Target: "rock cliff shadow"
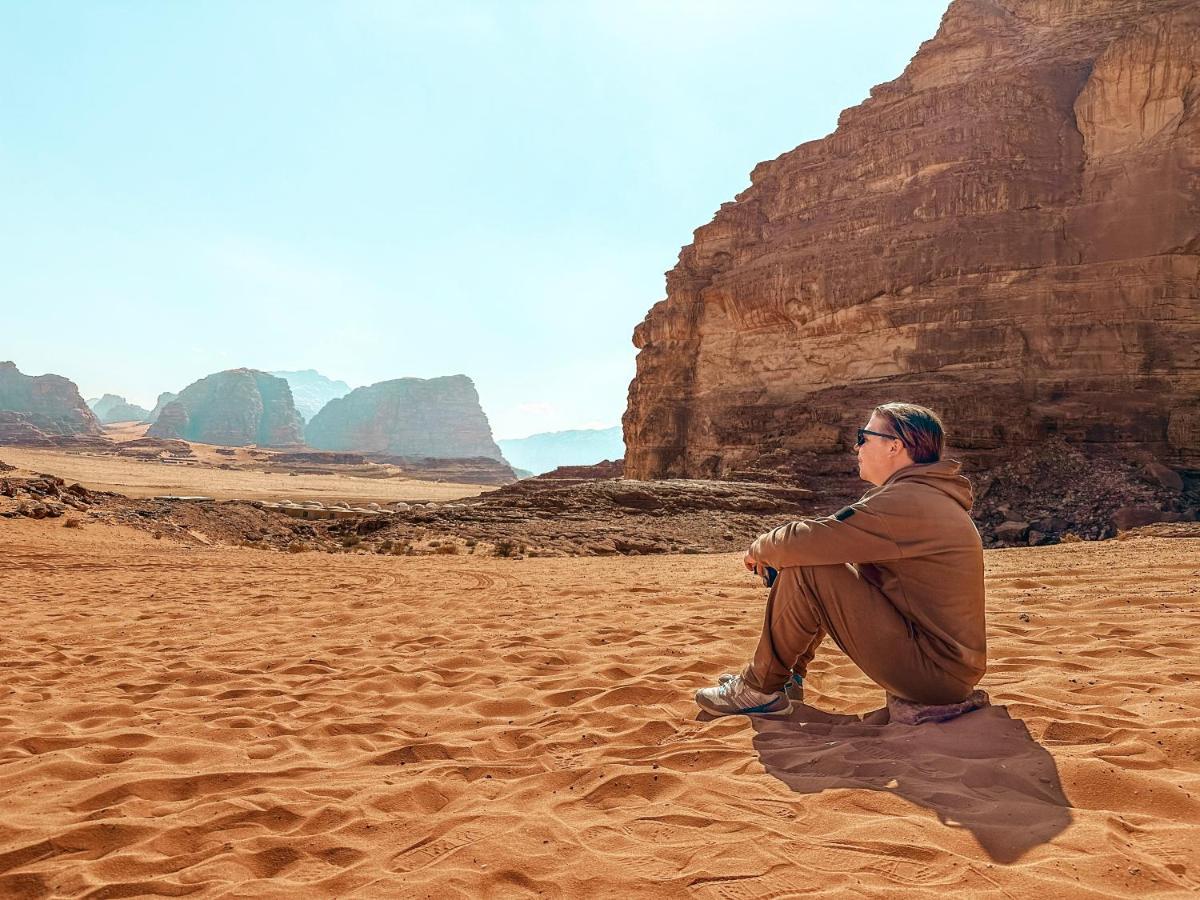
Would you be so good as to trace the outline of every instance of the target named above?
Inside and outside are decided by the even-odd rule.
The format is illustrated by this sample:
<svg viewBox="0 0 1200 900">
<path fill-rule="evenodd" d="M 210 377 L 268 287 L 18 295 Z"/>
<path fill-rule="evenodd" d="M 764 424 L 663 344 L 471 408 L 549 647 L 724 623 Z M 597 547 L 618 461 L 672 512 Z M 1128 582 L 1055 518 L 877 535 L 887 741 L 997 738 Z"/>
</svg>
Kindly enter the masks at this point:
<svg viewBox="0 0 1200 900">
<path fill-rule="evenodd" d="M 798 793 L 815 793 L 834 788 L 857 788 L 890 792 L 934 811 L 945 826 L 969 829 L 992 860 L 1010 864 L 1064 830 L 1073 821 L 1052 756 L 1031 737 L 1023 721 L 1011 718 L 1004 706 L 989 706 L 945 723 L 914 726 L 889 724 L 886 707 L 861 717 L 827 713 L 805 704 L 796 704 L 789 717 L 753 717 L 754 745 L 767 772 Z"/>
</svg>

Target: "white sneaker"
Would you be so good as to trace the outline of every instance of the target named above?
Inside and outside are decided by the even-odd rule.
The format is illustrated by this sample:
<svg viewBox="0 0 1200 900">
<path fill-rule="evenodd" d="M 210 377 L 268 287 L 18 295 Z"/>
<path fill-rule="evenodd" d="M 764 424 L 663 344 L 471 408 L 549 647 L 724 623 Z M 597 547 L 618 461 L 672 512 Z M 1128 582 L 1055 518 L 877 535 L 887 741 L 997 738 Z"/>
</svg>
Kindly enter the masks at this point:
<svg viewBox="0 0 1200 900">
<path fill-rule="evenodd" d="M 803 677 L 797 674 L 792 674 L 788 681 L 783 688 L 785 695 L 791 700 L 797 702 L 803 702 Z M 718 684 L 724 684 L 739 676 L 734 673 L 722 673 L 718 678 Z"/>
<path fill-rule="evenodd" d="M 790 701 L 783 691 L 771 693 L 760 692 L 746 685 L 741 675 L 734 675 L 728 679 L 720 681 L 717 686 L 702 689 L 696 692 L 695 699 L 698 706 L 713 715 L 720 716 L 738 714 L 751 715 L 784 712 L 790 710 Z"/>
</svg>

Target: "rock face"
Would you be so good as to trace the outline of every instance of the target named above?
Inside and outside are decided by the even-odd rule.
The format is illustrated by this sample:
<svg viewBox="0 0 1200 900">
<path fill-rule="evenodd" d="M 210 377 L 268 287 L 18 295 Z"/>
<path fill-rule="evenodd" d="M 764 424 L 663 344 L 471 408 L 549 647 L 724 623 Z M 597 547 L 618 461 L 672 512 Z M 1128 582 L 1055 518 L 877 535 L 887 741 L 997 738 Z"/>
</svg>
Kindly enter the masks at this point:
<svg viewBox="0 0 1200 900">
<path fill-rule="evenodd" d="M 310 421 L 330 400 L 342 397 L 349 393 L 351 389 L 349 385 L 343 381 L 330 379 L 313 369 L 296 371 L 276 371 L 269 373 L 286 380 L 290 386 L 296 408 L 306 421 Z"/>
<path fill-rule="evenodd" d="M 307 444 L 317 449 L 383 454 L 401 457 L 463 458 L 480 457 L 502 460 L 502 454 L 492 437 L 490 426 L 471 379 L 463 374 L 432 379 L 402 378 L 357 388 L 345 397 L 330 401 L 306 427 Z"/>
<path fill-rule="evenodd" d="M 303 439 L 302 423 L 294 406 L 287 382 L 261 371 L 243 368 L 216 373 L 191 384 L 172 401 L 165 404 L 155 422 L 147 432 L 147 436 L 158 438 L 180 438 L 191 441 L 230 446 L 254 445 L 269 447 L 299 445 Z"/>
<path fill-rule="evenodd" d="M 697 232 L 667 277 L 667 293 L 633 333 L 640 352 L 624 421 L 628 477 L 726 476 L 741 469 L 800 460 L 808 471 L 848 472 L 852 431 L 878 403 L 897 399 L 926 404 L 944 414 L 954 450 L 971 465 L 990 466 L 1014 446 L 1035 446 L 1054 435 L 1080 447 L 1137 449 L 1175 467 L 1200 468 L 1200 4 L 1190 0 L 954 0 L 934 38 L 924 43 L 902 75 L 841 115 L 837 131 L 754 168 L 750 186 Z"/>
<path fill-rule="evenodd" d="M 111 394 L 104 394 L 101 398 L 93 401 L 89 400 L 88 405 L 96 415 L 102 424 L 131 421 L 136 422 L 145 421 L 150 414 L 148 410 L 135 404 L 128 403 L 124 397 Z"/>
<path fill-rule="evenodd" d="M 170 392 L 161 392 L 158 397 L 154 409 L 144 417 L 143 421 L 153 423 L 157 421 L 159 416 L 166 404 L 176 399 L 177 394 Z"/>
<path fill-rule="evenodd" d="M 40 443 L 37 437 L 72 436 L 100 436 L 102 432 L 99 421 L 81 396 L 75 384 L 66 378 L 52 374 L 29 376 L 22 374 L 12 361 L 0 362 L 0 413 L 9 413 L 0 441 L 15 442 L 22 440 L 21 434 Z"/>
<path fill-rule="evenodd" d="M 586 466 L 605 460 L 622 458 L 625 451 L 621 427 L 617 426 L 606 429 L 580 429 L 536 434 L 520 439 L 501 440 L 497 442 L 506 458 L 513 466 L 538 474 L 546 473 L 560 466 Z"/>
</svg>

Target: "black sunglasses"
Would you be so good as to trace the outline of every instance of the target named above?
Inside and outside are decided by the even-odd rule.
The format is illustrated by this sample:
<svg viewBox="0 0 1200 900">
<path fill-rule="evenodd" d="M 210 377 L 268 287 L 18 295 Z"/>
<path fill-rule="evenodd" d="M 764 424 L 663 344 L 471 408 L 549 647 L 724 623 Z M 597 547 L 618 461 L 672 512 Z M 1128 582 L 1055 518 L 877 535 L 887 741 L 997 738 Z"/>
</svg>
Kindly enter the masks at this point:
<svg viewBox="0 0 1200 900">
<path fill-rule="evenodd" d="M 865 445 L 867 435 L 872 435 L 894 440 L 902 440 L 897 436 L 873 431 L 863 428 L 858 428 L 855 448 Z"/>
</svg>

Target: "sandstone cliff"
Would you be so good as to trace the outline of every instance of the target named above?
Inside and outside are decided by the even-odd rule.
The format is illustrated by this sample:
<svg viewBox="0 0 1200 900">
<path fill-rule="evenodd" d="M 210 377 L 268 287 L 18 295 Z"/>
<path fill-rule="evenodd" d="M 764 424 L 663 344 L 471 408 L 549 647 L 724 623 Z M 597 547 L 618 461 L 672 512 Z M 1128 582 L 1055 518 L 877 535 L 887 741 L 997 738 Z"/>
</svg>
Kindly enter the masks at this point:
<svg viewBox="0 0 1200 900">
<path fill-rule="evenodd" d="M 118 422 L 138 422 L 145 421 L 150 414 L 148 410 L 135 404 L 131 404 L 123 397 L 111 394 L 104 394 L 101 398 L 88 401 L 88 405 L 103 425 Z"/>
<path fill-rule="evenodd" d="M 0 442 L 41 442 L 45 437 L 62 436 L 100 436 L 102 432 L 98 419 L 87 405 L 73 382 L 59 375 L 28 376 L 21 373 L 12 361 L 0 362 L 0 412 L 9 413 L 5 418 L 6 426 L 0 433 Z"/>
<path fill-rule="evenodd" d="M 294 406 L 287 382 L 261 371 L 243 368 L 216 373 L 191 384 L 174 399 L 164 404 L 157 420 L 146 433 L 148 437 L 173 438 L 229 446 L 255 445 L 267 447 L 298 445 L 303 441 L 302 423 Z"/>
<path fill-rule="evenodd" d="M 178 395 L 171 392 L 161 392 L 158 396 L 155 406 L 141 421 L 152 423 L 156 422 L 159 416 L 166 404 L 174 400 Z"/>
<path fill-rule="evenodd" d="M 488 420 L 482 409 L 473 382 L 465 374 L 430 379 L 408 378 L 395 379 L 356 389 L 343 398 L 331 400 L 306 427 L 307 444 L 317 449 L 364 452 L 405 457 L 461 458 L 480 457 L 502 460 L 501 452 L 494 441 Z"/>
<path fill-rule="evenodd" d="M 851 432 L 877 403 L 900 398 L 933 406 L 947 419 L 955 452 L 976 466 L 991 464 L 1014 446 L 1036 446 L 1052 435 L 1084 448 L 1139 451 L 1181 468 L 1200 468 L 1200 2 L 1185 0 L 954 0 L 934 38 L 923 44 L 904 73 L 840 116 L 837 131 L 754 168 L 750 186 L 697 232 L 667 276 L 667 295 L 635 330 L 638 361 L 624 422 L 628 477 L 722 476 L 763 465 L 816 473 L 849 473 Z"/>
</svg>

